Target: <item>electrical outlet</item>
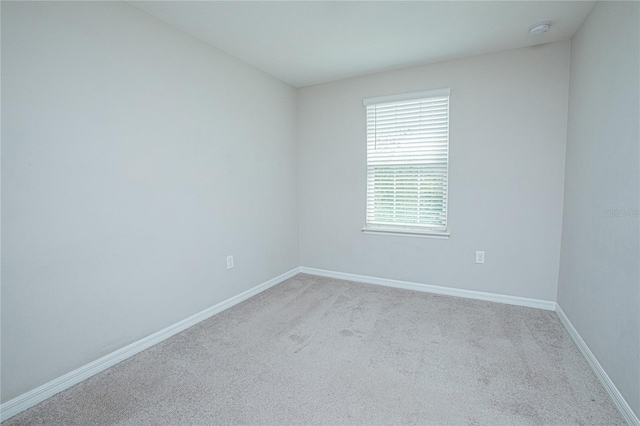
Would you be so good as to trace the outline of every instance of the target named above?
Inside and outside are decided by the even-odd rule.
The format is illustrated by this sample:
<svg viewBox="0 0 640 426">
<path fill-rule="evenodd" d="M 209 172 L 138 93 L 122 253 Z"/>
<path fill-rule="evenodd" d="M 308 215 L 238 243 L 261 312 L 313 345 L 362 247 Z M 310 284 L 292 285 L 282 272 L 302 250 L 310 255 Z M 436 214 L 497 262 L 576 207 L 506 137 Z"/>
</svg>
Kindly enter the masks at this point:
<svg viewBox="0 0 640 426">
<path fill-rule="evenodd" d="M 234 259 L 233 255 L 229 255 L 231 256 L 227 256 L 226 260 L 227 262 L 227 269 L 232 269 L 234 266 Z"/>
<path fill-rule="evenodd" d="M 479 264 L 484 264 L 485 262 L 485 252 L 483 251 L 476 251 L 476 263 Z"/>
</svg>

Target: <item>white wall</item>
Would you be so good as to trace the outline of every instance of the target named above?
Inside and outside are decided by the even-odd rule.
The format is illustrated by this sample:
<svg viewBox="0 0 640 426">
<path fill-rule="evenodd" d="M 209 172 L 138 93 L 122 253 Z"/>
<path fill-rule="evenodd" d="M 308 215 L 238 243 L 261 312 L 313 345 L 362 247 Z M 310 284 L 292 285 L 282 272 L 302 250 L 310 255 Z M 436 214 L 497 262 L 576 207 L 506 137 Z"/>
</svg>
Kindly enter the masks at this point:
<svg viewBox="0 0 640 426">
<path fill-rule="evenodd" d="M 556 301 L 561 228 L 568 91 L 570 42 L 556 43 L 365 76 L 300 89 L 298 98 L 300 259 L 303 266 L 466 289 Z M 451 237 L 447 240 L 364 234 L 366 169 L 365 108 L 361 105 L 364 97 L 450 87 L 450 178 L 449 221 Z M 475 265 L 475 250 L 486 250 L 486 264 Z"/>
<path fill-rule="evenodd" d="M 9 399 L 280 274 L 298 265 L 295 123 L 295 89 L 175 29 L 124 3 L 75 2 L 67 3 L 2 2 L 2 402 Z M 234 253 L 236 268 L 227 272 L 224 256 Z"/>
<path fill-rule="evenodd" d="M 640 415 L 640 232 L 638 213 L 640 206 L 639 184 L 640 98 L 639 21 L 639 2 L 598 2 L 572 40 L 571 74 L 562 248 L 558 303 L 636 414 Z M 622 214 L 607 216 L 607 210 Z"/>
</svg>

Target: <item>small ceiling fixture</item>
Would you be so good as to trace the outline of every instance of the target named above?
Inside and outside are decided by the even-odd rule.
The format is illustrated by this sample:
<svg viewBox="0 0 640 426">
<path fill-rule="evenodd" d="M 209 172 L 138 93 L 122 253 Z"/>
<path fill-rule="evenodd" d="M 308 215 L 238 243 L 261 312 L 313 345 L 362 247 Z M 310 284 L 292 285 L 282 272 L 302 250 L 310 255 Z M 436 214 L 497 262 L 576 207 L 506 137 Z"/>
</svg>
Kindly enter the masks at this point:
<svg viewBox="0 0 640 426">
<path fill-rule="evenodd" d="M 550 22 L 539 22 L 530 27 L 529 31 L 531 36 L 536 36 L 548 32 L 550 28 Z"/>
</svg>

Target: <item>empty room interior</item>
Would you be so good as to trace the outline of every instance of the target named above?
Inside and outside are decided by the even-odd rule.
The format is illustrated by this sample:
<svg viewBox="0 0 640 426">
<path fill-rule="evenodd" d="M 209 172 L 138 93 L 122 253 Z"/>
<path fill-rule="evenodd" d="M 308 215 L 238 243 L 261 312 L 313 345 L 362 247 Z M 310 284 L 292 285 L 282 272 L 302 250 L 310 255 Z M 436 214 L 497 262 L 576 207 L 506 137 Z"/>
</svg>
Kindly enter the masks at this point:
<svg viewBox="0 0 640 426">
<path fill-rule="evenodd" d="M 208 424 L 640 425 L 640 1 L 487 1 L 79 2 L 1 1 L 1 286 L 0 419 L 3 425 L 161 425 Z"/>
</svg>

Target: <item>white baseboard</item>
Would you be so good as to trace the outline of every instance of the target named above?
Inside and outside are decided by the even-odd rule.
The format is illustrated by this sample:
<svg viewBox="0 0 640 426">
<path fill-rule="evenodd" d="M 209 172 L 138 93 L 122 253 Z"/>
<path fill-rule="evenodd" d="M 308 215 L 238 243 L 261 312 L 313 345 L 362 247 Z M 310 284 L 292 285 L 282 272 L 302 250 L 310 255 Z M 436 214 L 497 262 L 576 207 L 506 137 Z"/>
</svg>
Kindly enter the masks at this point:
<svg viewBox="0 0 640 426">
<path fill-rule="evenodd" d="M 120 349 L 96 360 L 0 405 L 0 421 L 4 421 L 13 416 L 76 384 L 180 332 L 269 288 L 299 273 L 299 268 L 295 268 L 285 273 L 202 311 L 194 315 Z"/>
<path fill-rule="evenodd" d="M 550 301 L 498 294 L 453 288 L 382 278 L 345 273 L 306 267 L 300 267 L 300 272 L 308 274 L 339 279 L 411 290 L 430 293 L 473 299 L 534 308 L 553 311 L 556 307 L 556 302 Z"/>
<path fill-rule="evenodd" d="M 573 325 L 568 318 L 559 305 L 557 305 L 556 312 L 561 322 L 577 346 L 612 399 L 614 403 L 627 423 L 631 426 L 640 426 L 640 421 L 610 378 L 605 371 Z"/>
<path fill-rule="evenodd" d="M 300 273 L 418 291 L 508 304 L 556 311 L 561 322 L 567 330 L 622 414 L 625 420 L 632 426 L 640 426 L 639 420 L 559 306 L 554 301 L 549 301 L 452 288 L 381 278 L 338 272 L 306 267 L 298 267 L 196 314 L 75 370 L 0 405 L 0 421 L 4 421 L 13 416 L 66 389 L 196 324 L 255 295 Z"/>
</svg>

